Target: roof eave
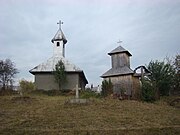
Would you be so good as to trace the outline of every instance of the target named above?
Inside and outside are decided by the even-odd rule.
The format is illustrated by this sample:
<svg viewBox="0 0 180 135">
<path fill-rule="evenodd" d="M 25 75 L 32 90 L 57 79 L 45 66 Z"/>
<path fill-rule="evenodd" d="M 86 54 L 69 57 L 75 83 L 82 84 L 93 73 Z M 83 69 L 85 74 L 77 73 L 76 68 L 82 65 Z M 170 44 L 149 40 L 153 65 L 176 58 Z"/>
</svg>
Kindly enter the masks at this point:
<svg viewBox="0 0 180 135">
<path fill-rule="evenodd" d="M 110 53 L 112 52 L 108 53 L 108 55 L 112 56 L 110 55 L 122 53 L 127 53 L 129 55 L 127 56 L 132 56 L 132 54 L 128 51 L 124 51 L 120 52 L 114 52 Z"/>
<path fill-rule="evenodd" d="M 54 41 L 59 41 L 63 40 L 63 43 L 66 44 L 67 43 L 67 39 L 52 39 L 51 42 L 54 43 Z"/>
<path fill-rule="evenodd" d="M 105 75 L 99 76 L 102 78 L 112 77 L 117 76 L 121 76 L 133 74 L 135 73 L 125 73 L 123 74 L 117 74 Z"/>
</svg>

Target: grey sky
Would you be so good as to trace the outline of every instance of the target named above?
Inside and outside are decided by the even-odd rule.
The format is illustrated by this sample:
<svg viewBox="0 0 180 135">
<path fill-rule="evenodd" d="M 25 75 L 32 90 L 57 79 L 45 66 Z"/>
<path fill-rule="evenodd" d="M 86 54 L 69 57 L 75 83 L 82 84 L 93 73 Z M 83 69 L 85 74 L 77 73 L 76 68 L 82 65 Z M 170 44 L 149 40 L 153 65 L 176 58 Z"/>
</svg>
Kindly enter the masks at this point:
<svg viewBox="0 0 180 135">
<path fill-rule="evenodd" d="M 146 64 L 151 60 L 161 60 L 165 57 L 168 56 L 172 57 L 180 53 L 180 0 L 97 0 L 20 0 L 0 0 L 0 59 L 9 58 L 16 63 L 16 65 L 20 72 L 17 77 L 17 80 L 24 78 L 29 80 L 33 80 L 33 76 L 28 71 L 39 64 L 43 62 L 52 56 L 53 50 L 52 44 L 50 41 L 55 34 L 58 28 L 57 22 L 60 18 L 64 22 L 62 29 L 68 41 L 66 45 L 66 58 L 76 65 L 83 69 L 90 84 L 98 84 L 101 80 L 99 76 L 101 75 L 110 68 L 110 57 L 106 54 L 118 46 L 117 42 L 120 38 L 123 42 L 121 45 L 132 53 L 131 64 L 132 69 L 142 64 Z"/>
</svg>

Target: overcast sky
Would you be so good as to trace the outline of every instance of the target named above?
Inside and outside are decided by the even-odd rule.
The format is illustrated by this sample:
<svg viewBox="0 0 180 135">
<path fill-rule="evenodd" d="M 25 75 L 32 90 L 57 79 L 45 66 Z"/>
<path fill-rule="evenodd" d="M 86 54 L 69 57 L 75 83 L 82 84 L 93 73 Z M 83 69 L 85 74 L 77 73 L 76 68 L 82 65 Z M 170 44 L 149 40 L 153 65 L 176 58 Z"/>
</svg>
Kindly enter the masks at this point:
<svg viewBox="0 0 180 135">
<path fill-rule="evenodd" d="M 167 56 L 172 57 L 180 53 L 180 0 L 0 0 L 0 59 L 4 59 L 9 58 L 15 63 L 20 72 L 17 76 L 17 81 L 23 78 L 29 80 L 34 80 L 34 76 L 29 73 L 30 69 L 45 61 L 53 55 L 53 44 L 50 42 L 58 28 L 57 22 L 61 19 L 64 23 L 62 29 L 68 41 L 66 45 L 66 58 L 76 65 L 83 69 L 86 76 L 90 84 L 96 85 L 100 83 L 102 78 L 98 77 L 108 70 L 111 66 L 110 56 L 106 54 L 118 46 L 117 41 L 122 40 L 122 45 L 125 49 L 129 50 L 132 55 L 131 60 L 131 68 L 133 69 L 138 66 L 148 64 L 152 60 L 161 60 Z"/>
</svg>

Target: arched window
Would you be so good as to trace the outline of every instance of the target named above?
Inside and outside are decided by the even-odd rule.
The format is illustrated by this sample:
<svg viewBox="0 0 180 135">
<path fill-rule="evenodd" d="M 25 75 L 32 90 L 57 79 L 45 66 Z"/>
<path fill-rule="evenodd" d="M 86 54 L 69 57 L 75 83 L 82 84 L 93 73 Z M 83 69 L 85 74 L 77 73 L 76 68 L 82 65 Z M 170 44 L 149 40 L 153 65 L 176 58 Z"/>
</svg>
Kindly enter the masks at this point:
<svg viewBox="0 0 180 135">
<path fill-rule="evenodd" d="M 57 47 L 60 45 L 58 41 L 57 43 Z"/>
</svg>

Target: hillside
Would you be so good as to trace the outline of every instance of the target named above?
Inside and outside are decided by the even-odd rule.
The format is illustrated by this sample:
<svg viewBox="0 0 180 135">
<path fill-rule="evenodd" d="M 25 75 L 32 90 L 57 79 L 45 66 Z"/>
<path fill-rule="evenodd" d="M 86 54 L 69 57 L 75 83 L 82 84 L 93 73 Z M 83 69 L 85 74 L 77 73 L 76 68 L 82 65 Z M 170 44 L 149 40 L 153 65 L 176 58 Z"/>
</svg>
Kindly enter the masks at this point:
<svg viewBox="0 0 180 135">
<path fill-rule="evenodd" d="M 118 134 L 139 135 L 144 134 L 180 134 L 180 109 L 170 106 L 164 101 L 159 101 L 155 103 L 145 103 L 137 101 L 129 101 L 127 100 L 121 101 L 113 99 L 93 99 L 92 103 L 85 105 L 68 105 L 63 103 L 70 97 L 60 96 L 50 96 L 41 95 L 37 96 L 32 96 L 29 98 L 20 99 L 15 96 L 0 96 L 0 133 L 5 134 L 78 134 Z"/>
</svg>

